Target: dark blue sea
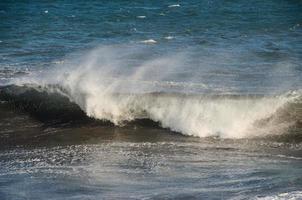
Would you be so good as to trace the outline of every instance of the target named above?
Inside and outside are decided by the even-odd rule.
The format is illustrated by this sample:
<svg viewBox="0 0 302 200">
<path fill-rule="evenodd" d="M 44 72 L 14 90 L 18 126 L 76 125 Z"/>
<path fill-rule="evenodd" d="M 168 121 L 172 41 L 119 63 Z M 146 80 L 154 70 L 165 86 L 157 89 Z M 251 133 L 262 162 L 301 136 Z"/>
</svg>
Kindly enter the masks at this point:
<svg viewBox="0 0 302 200">
<path fill-rule="evenodd" d="M 234 199 L 274 200 L 279 199 L 302 199 L 302 0 L 233 1 L 225 0 L 151 1 L 82 1 L 53 1 L 1 0 L 0 5 L 0 199 L 73 199 Z"/>
</svg>

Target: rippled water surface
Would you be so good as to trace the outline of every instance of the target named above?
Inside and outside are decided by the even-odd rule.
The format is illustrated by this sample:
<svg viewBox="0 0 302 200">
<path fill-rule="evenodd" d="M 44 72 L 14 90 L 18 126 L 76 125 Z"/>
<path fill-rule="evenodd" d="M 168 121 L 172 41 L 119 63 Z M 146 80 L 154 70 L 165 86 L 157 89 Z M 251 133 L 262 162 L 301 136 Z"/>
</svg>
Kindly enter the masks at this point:
<svg viewBox="0 0 302 200">
<path fill-rule="evenodd" d="M 302 199 L 302 16 L 302 2 L 281 0 L 269 1 L 194 1 L 75 1 L 5 1 L 0 1 L 0 199 Z"/>
</svg>

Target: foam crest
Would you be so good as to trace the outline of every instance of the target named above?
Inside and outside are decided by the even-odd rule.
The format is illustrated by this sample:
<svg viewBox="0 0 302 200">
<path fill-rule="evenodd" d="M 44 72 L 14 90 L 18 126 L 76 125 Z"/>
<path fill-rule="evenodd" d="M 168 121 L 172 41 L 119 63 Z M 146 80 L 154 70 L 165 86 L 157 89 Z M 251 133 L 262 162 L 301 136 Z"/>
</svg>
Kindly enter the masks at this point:
<svg viewBox="0 0 302 200">
<path fill-rule="evenodd" d="M 73 102 L 79 105 L 82 110 L 86 112 L 88 116 L 102 120 L 108 120 L 117 125 L 122 125 L 126 122 L 138 119 L 147 118 L 160 123 L 164 127 L 188 135 L 200 137 L 215 136 L 226 138 L 239 138 L 277 133 L 291 125 L 290 121 L 283 123 L 277 123 L 274 114 L 300 95 L 288 95 L 261 97 L 243 96 L 221 96 L 193 95 L 174 93 L 173 87 L 179 83 L 173 81 L 174 72 L 181 71 L 186 55 L 185 53 L 180 53 L 169 56 L 153 57 L 138 63 L 136 57 L 142 56 L 147 52 L 140 49 L 115 48 L 111 46 L 99 48 L 77 61 L 78 64 L 66 65 L 60 70 L 56 69 L 55 73 L 49 73 L 41 79 L 35 78 L 30 80 L 41 85 L 55 84 L 61 86 L 55 90 L 65 95 Z M 200 84 L 204 89 L 208 86 Z M 265 125 L 261 122 L 266 120 Z"/>
<path fill-rule="evenodd" d="M 177 96 L 171 95 L 116 95 L 100 93 L 95 90 L 85 98 L 85 104 L 82 102 L 77 102 L 86 112 L 90 116 L 99 119 L 104 119 L 109 120 L 117 125 L 123 124 L 123 122 L 143 118 L 148 118 L 158 122 L 164 127 L 188 135 L 201 137 L 212 136 L 218 136 L 226 138 L 239 138 L 253 136 L 265 133 L 262 128 L 261 132 L 257 131 L 257 121 L 271 117 L 279 109 L 289 101 L 287 98 L 273 98 L 251 99 L 232 99 L 224 98 L 212 99 L 200 97 Z M 264 128 L 266 129 L 271 128 L 272 126 Z"/>
</svg>

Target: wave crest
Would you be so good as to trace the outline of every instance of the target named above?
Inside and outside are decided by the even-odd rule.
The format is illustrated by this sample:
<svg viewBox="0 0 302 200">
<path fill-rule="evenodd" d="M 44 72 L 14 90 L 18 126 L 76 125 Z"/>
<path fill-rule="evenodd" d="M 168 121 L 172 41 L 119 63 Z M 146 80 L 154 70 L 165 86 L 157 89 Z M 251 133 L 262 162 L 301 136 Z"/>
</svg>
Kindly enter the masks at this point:
<svg viewBox="0 0 302 200">
<path fill-rule="evenodd" d="M 109 93 L 103 93 L 99 90 L 94 93 L 81 93 L 84 91 L 79 91 L 76 96 L 65 88 L 54 85 L 43 86 L 33 85 L 25 86 L 7 86 L 0 89 L 0 99 L 11 102 L 19 107 L 28 111 L 35 112 L 38 117 L 43 117 L 43 119 L 56 118 L 60 118 L 66 121 L 75 119 L 80 120 L 85 120 L 89 119 L 88 117 L 110 122 L 118 126 L 123 126 L 129 122 L 144 119 L 151 120 L 160 124 L 161 126 L 183 134 L 200 137 L 217 136 L 224 138 L 240 138 L 260 136 L 274 135 L 286 133 L 294 127 L 301 126 L 302 112 L 302 107 L 301 94 L 293 92 L 277 96 L 243 95 L 190 95 L 171 93 L 149 93 L 143 94 Z"/>
<path fill-rule="evenodd" d="M 100 120 L 109 121 L 118 126 L 124 125 L 125 123 L 139 119 L 148 119 L 158 123 L 163 127 L 187 135 L 200 137 L 215 136 L 226 138 L 238 138 L 282 134 L 301 124 L 301 92 L 297 91 L 279 95 L 249 95 L 254 92 L 247 91 L 247 95 L 241 93 L 230 85 L 222 83 L 223 79 L 217 75 L 217 85 L 201 81 L 201 74 L 194 71 L 200 67 L 192 58 L 191 52 L 173 52 L 168 55 L 159 56 L 145 47 L 131 47 L 127 46 L 107 46 L 95 49 L 86 55 L 80 57 L 73 62 L 66 62 L 43 73 L 13 80 L 12 84 L 26 85 L 31 91 L 35 90 L 42 98 L 29 104 L 34 106 L 44 104 L 48 105 L 49 98 L 44 96 L 44 92 L 56 94 L 55 103 L 51 103 L 50 109 L 45 109 L 41 114 L 56 110 L 63 110 L 75 116 L 86 116 Z M 10 93 L 15 103 L 25 88 L 21 89 L 12 88 Z M 33 100 L 29 94 L 20 102 L 27 102 Z M 201 67 L 212 69 L 213 67 L 205 64 Z M 268 94 L 267 87 L 262 94 Z M 193 63 L 191 71 L 187 68 Z M 191 73 L 182 73 L 187 69 Z M 64 97 L 64 101 L 57 96 Z M 236 95 L 226 95 L 232 93 Z"/>
</svg>

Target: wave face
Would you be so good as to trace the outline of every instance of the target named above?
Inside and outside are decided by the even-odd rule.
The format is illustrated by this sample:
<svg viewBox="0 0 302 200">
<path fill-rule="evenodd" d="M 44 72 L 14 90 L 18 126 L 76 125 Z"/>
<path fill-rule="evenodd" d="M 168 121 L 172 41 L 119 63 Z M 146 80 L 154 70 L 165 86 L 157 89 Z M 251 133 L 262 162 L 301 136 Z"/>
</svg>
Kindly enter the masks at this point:
<svg viewBox="0 0 302 200">
<path fill-rule="evenodd" d="M 163 127 L 187 135 L 201 137 L 216 136 L 224 138 L 240 138 L 281 134 L 286 133 L 301 124 L 301 93 L 298 89 L 291 92 L 282 92 L 278 95 L 269 94 L 265 92 L 261 94 L 253 93 L 239 93 L 234 90 L 226 84 L 224 88 L 220 82 L 218 87 L 197 80 L 198 74 L 203 72 L 197 70 L 194 77 L 184 77 L 183 71 L 187 68 L 187 61 L 192 61 L 188 53 L 180 52 L 162 56 L 154 56 L 151 52 L 141 48 L 135 48 L 127 46 L 104 46 L 96 49 L 72 62 L 67 62 L 54 68 L 53 71 L 46 71 L 42 73 L 32 74 L 26 77 L 14 79 L 10 84 L 17 85 L 27 85 L 23 89 L 11 87 L 10 91 L 2 89 L 3 96 L 9 92 L 10 99 L 19 98 L 22 92 L 28 93 L 28 89 L 38 91 L 38 96 L 44 93 L 56 94 L 56 100 L 51 104 L 53 108 L 81 118 L 86 115 L 91 118 L 110 122 L 120 127 L 128 122 L 143 119 L 148 119 L 158 123 Z M 39 105 L 50 98 L 44 97 L 39 99 Z M 44 109 L 41 115 L 52 116 L 46 114 L 48 111 Z M 25 95 L 25 98 L 36 95 Z"/>
<path fill-rule="evenodd" d="M 278 96 L 224 95 L 190 95 L 171 93 L 126 94 L 110 93 L 104 92 L 99 88 L 94 88 L 93 92 L 88 90 L 83 91 L 78 88 L 71 90 L 53 85 L 44 86 L 32 85 L 25 86 L 10 86 L 1 88 L 0 97 L 1 99 L 12 103 L 18 107 L 30 112 L 43 119 L 64 119 L 61 121 L 82 120 L 87 120 L 85 113 L 90 117 L 101 120 L 109 121 L 118 126 L 122 126 L 130 122 L 137 120 L 148 119 L 159 123 L 161 126 L 186 135 L 201 137 L 218 136 L 224 138 L 240 138 L 283 134 L 296 127 L 301 126 L 302 115 L 301 111 L 302 107 L 301 94 L 294 92 Z"/>
</svg>

